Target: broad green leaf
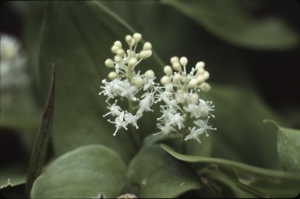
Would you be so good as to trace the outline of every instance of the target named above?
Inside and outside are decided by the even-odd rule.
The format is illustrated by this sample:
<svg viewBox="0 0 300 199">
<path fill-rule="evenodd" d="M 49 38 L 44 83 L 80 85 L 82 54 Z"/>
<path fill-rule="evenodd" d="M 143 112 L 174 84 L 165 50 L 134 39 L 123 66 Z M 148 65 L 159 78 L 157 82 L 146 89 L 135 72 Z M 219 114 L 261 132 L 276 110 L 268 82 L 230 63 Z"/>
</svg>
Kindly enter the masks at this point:
<svg viewBox="0 0 300 199">
<path fill-rule="evenodd" d="M 96 198 L 100 193 L 104 194 L 107 198 L 114 198 L 118 196 L 125 183 L 126 177 L 126 166 L 124 162 L 118 154 L 109 148 L 99 145 L 90 145 L 86 146 L 80 147 L 61 156 L 50 165 L 42 175 L 40 175 L 34 183 L 31 193 L 31 198 Z"/>
<path fill-rule="evenodd" d="M 288 25 L 283 19 L 276 16 L 268 16 L 258 21 L 252 14 L 252 7 L 259 7 L 262 2 L 257 2 L 219 1 L 170 1 L 164 0 L 163 3 L 170 5 L 198 23 L 213 34 L 224 40 L 236 45 L 255 49 L 272 50 L 290 49 L 299 45 L 299 34 Z"/>
<path fill-rule="evenodd" d="M 195 163 L 193 166 L 197 171 L 200 177 L 207 175 L 222 175 L 237 185 L 241 189 L 259 197 L 295 197 L 299 193 L 300 189 L 300 175 L 296 175 L 286 172 L 264 169 L 236 162 L 223 159 L 202 157 L 196 156 L 191 156 L 180 154 L 176 152 L 167 145 L 161 144 L 161 147 L 169 153 L 174 157 L 185 162 Z M 213 171 L 213 174 L 208 173 Z"/>
<path fill-rule="evenodd" d="M 34 145 L 32 151 L 27 179 L 27 180 L 25 188 L 25 196 L 28 197 L 30 196 L 30 192 L 33 183 L 36 179 L 41 173 L 45 162 L 48 147 L 51 136 L 51 132 L 53 121 L 54 106 L 55 86 L 55 69 L 53 65 L 53 71 L 52 76 L 49 93 L 45 109 L 43 115 L 40 127 L 37 133 Z"/>
<path fill-rule="evenodd" d="M 274 121 L 268 120 L 264 120 L 264 122 L 270 123 L 274 126 L 277 131 L 277 148 L 280 162 L 283 170 L 291 172 L 300 173 L 300 130 L 285 128 L 281 127 L 276 123 Z"/>
<path fill-rule="evenodd" d="M 46 7 L 45 18 L 40 34 L 39 43 L 40 41 L 39 54 L 36 58 L 32 56 L 33 71 L 38 92 L 42 101 L 45 97 L 45 91 L 48 87 L 46 83 L 50 72 L 50 63 L 55 62 L 57 71 L 57 85 L 55 101 L 55 109 L 53 129 L 53 140 L 56 153 L 58 155 L 62 154 L 79 146 L 91 144 L 102 144 L 111 148 L 117 152 L 127 163 L 137 150 L 129 133 L 122 130 L 118 132 L 117 136 L 113 137 L 115 126 L 103 119 L 103 115 L 108 112 L 105 96 L 99 96 L 101 82 L 111 70 L 105 67 L 104 62 L 107 58 L 113 58 L 110 48 L 116 40 L 122 41 L 124 46 L 126 45 L 124 41 L 125 35 L 133 33 L 133 29 L 124 22 L 99 2 L 93 1 L 68 2 L 64 1 L 49 1 Z M 145 71 L 153 66 L 160 66 L 160 62 L 154 56 L 141 62 L 139 66 L 141 71 Z M 152 122 L 147 121 L 138 124 L 144 127 L 142 136 L 147 133 L 153 132 L 155 127 Z M 137 49 L 139 52 L 141 44 Z"/>
<path fill-rule="evenodd" d="M 140 198 L 172 198 L 180 195 L 190 190 L 195 190 L 200 189 L 201 186 L 199 178 L 194 170 L 186 164 L 175 159 L 159 147 L 159 145 L 148 145 L 141 149 L 137 155 L 133 159 L 130 163 L 128 170 L 128 177 L 131 183 L 136 185 L 140 187 Z"/>
</svg>

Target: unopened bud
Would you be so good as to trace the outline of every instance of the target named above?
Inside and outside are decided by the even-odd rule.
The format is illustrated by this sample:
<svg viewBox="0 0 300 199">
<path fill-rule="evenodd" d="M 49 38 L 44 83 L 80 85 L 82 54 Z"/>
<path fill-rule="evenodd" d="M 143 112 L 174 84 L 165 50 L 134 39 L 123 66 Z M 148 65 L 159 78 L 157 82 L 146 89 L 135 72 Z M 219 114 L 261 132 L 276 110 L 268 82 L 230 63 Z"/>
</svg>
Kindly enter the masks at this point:
<svg viewBox="0 0 300 199">
<path fill-rule="evenodd" d="M 110 68 L 114 67 L 114 65 L 113 60 L 109 59 L 106 59 L 105 63 L 106 67 Z"/>
<path fill-rule="evenodd" d="M 133 36 L 134 39 L 137 44 L 142 38 L 142 35 L 138 33 L 135 33 Z"/>
<path fill-rule="evenodd" d="M 167 65 L 167 66 L 164 67 L 164 73 L 167 75 L 171 75 L 172 73 L 173 72 L 171 67 Z"/>
<path fill-rule="evenodd" d="M 180 62 L 182 66 L 186 66 L 188 62 L 187 58 L 185 57 L 181 57 L 180 60 Z"/>
<path fill-rule="evenodd" d="M 137 63 L 137 59 L 135 58 L 130 58 L 128 62 L 128 66 L 133 66 Z"/>
<path fill-rule="evenodd" d="M 160 81 L 161 81 L 162 84 L 165 85 L 170 83 L 171 82 L 171 78 L 168 76 L 163 76 Z"/>
<path fill-rule="evenodd" d="M 145 73 L 145 77 L 149 79 L 153 79 L 155 76 L 154 72 L 151 70 L 147 70 Z"/>
<path fill-rule="evenodd" d="M 146 42 L 143 46 L 143 50 L 151 50 L 152 48 L 152 46 L 150 42 Z"/>
<path fill-rule="evenodd" d="M 108 78 L 111 80 L 113 80 L 117 77 L 117 73 L 113 71 L 108 74 Z"/>
<path fill-rule="evenodd" d="M 204 82 L 200 84 L 200 89 L 206 92 L 208 92 L 211 88 L 209 84 L 205 82 Z"/>
<path fill-rule="evenodd" d="M 206 65 L 205 64 L 202 60 L 200 63 L 199 61 L 196 65 L 196 69 L 202 68 Z"/>
</svg>

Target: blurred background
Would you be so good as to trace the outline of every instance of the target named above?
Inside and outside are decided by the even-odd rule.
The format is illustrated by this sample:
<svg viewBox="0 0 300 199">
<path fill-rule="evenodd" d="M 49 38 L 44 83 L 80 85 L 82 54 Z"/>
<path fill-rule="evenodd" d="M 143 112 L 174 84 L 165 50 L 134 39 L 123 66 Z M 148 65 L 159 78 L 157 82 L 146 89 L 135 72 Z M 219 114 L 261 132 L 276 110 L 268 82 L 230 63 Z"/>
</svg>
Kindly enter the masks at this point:
<svg viewBox="0 0 300 199">
<path fill-rule="evenodd" d="M 105 6 L 122 19 L 134 29 L 142 34 L 144 39 L 151 42 L 156 53 L 165 64 L 170 64 L 169 59 L 173 56 L 187 56 L 191 68 L 199 61 L 204 61 L 210 74 L 209 83 L 213 84 L 210 92 L 214 92 L 214 85 L 220 86 L 218 91 L 222 91 L 223 87 L 237 89 L 242 92 L 243 98 L 239 95 L 233 99 L 241 101 L 232 101 L 233 104 L 238 103 L 236 116 L 224 111 L 232 117 L 240 117 L 240 113 L 245 109 L 245 118 L 252 107 L 243 107 L 243 101 L 254 94 L 266 110 L 272 112 L 287 127 L 300 129 L 300 7 L 296 1 L 229 1 L 225 4 L 217 1 L 159 1 L 139 2 L 101 1 L 100 3 Z M 14 177 L 14 184 L 23 183 L 35 134 L 39 125 L 45 101 L 40 100 L 39 88 L 32 63 L 32 59 L 35 55 L 31 47 L 38 43 L 38 33 L 43 21 L 47 2 L 7 2 L 1 5 L 1 132 L 0 136 L 1 186 L 5 185 L 9 176 Z M 11 58 L 7 53 L 14 49 L 14 54 L 16 58 Z M 256 159 L 243 161 L 250 164 L 255 164 Z M 214 152 L 215 157 L 223 156 L 220 152 Z M 222 129 L 222 124 L 215 123 L 218 129 Z M 120 34 L 124 36 L 130 32 L 125 30 Z M 235 157 L 225 155 L 224 158 L 235 159 Z M 214 100 L 215 104 L 218 110 L 218 100 Z M 100 37 L 99 42 L 107 38 Z M 213 98 L 216 94 L 211 94 Z M 45 89 L 44 93 L 49 92 Z M 258 166 L 267 166 L 263 164 Z"/>
</svg>

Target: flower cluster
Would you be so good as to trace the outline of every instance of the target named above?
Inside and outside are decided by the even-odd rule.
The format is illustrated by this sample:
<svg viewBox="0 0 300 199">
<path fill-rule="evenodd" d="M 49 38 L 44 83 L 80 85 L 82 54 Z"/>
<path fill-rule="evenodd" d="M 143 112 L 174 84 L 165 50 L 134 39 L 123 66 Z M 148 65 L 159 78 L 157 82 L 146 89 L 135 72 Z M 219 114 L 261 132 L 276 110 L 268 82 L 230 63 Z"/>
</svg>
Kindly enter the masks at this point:
<svg viewBox="0 0 300 199">
<path fill-rule="evenodd" d="M 1 34 L 1 89 L 8 89 L 8 90 L 14 87 L 25 88 L 23 87 L 29 86 L 30 82 L 29 76 L 26 72 L 26 58 L 24 53 L 22 50 L 21 46 L 20 41 L 13 37 L 9 35 L 3 34 Z"/>
<path fill-rule="evenodd" d="M 107 96 L 107 101 L 109 112 L 103 116 L 110 115 L 115 117 L 115 121 L 107 120 L 116 125 L 116 129 L 113 135 L 116 135 L 117 131 L 123 127 L 126 131 L 129 124 L 138 129 L 137 120 L 141 118 L 144 112 L 152 111 L 151 106 L 159 102 L 165 103 L 161 107 L 162 116 L 156 120 L 160 122 L 156 125 L 160 130 L 159 134 L 167 135 L 171 133 L 178 134 L 180 138 L 185 140 L 194 139 L 200 142 L 199 136 L 204 133 L 208 136 L 207 130 L 217 130 L 207 125 L 210 116 L 215 117 L 210 112 L 214 110 L 214 105 L 199 98 L 199 91 L 210 91 L 210 85 L 205 82 L 209 77 L 209 73 L 204 68 L 204 62 L 198 62 L 195 67 L 188 73 L 186 68 L 187 62 L 187 58 L 183 57 L 171 57 L 172 66 L 164 66 L 164 72 L 166 75 L 161 78 L 161 85 L 154 82 L 156 78 L 153 71 L 149 70 L 144 73 L 134 71 L 136 67 L 142 60 L 151 56 L 152 52 L 152 46 L 148 41 L 143 45 L 143 49 L 138 53 L 136 53 L 137 44 L 142 38 L 141 34 L 135 33 L 133 36 L 127 35 L 125 39 L 130 48 L 125 52 L 120 41 L 116 41 L 110 50 L 115 54 L 114 59 L 107 59 L 104 64 L 109 68 L 114 68 L 115 71 L 108 73 L 108 79 L 112 81 L 102 80 L 103 86 L 99 87 L 103 90 L 98 94 Z M 117 103 L 116 97 L 127 98 L 128 102 L 128 110 L 123 110 Z M 194 127 L 188 127 L 190 118 L 193 118 Z M 109 100 L 114 100 L 111 104 Z M 205 121 L 201 118 L 207 118 Z M 135 95 L 140 92 L 139 96 Z"/>
<path fill-rule="evenodd" d="M 110 82 L 105 79 L 101 82 L 105 85 L 100 87 L 102 90 L 99 95 L 103 94 L 109 98 L 107 100 L 109 112 L 103 116 L 111 115 L 116 117 L 114 121 L 107 120 L 116 125 L 116 130 L 113 135 L 116 135 L 117 131 L 121 128 L 127 129 L 127 125 L 129 124 L 133 125 L 138 130 L 137 120 L 142 117 L 144 112 L 151 111 L 151 107 L 154 102 L 154 93 L 153 93 L 155 84 L 154 82 L 155 76 L 153 70 L 149 70 L 142 74 L 139 70 L 136 74 L 135 70 L 136 66 L 144 59 L 149 58 L 152 54 L 152 47 L 151 43 L 147 42 L 143 45 L 143 49 L 138 53 L 136 53 L 136 48 L 138 43 L 142 37 L 140 33 L 136 33 L 132 36 L 128 34 L 125 39 L 130 48 L 125 52 L 120 41 L 116 41 L 110 50 L 115 54 L 114 59 L 107 59 L 104 64 L 109 68 L 113 68 L 116 70 L 109 73 L 107 77 L 111 80 Z M 129 110 L 123 110 L 117 103 L 116 99 L 113 104 L 108 103 L 110 99 L 114 99 L 116 97 L 127 98 Z M 144 93 L 140 97 L 136 97 L 136 95 L 141 89 Z M 136 106 L 132 103 L 138 104 Z"/>
<path fill-rule="evenodd" d="M 161 78 L 161 82 L 164 86 L 159 87 L 158 92 L 156 95 L 156 102 L 162 101 L 165 103 L 161 107 L 162 116 L 158 119 L 159 123 L 156 125 L 160 130 L 158 134 L 162 134 L 166 135 L 172 133 L 178 133 L 180 137 L 185 136 L 185 140 L 194 139 L 200 142 L 199 136 L 205 132 L 208 137 L 207 130 L 217 130 L 207 125 L 210 116 L 215 117 L 210 112 L 214 110 L 214 105 L 210 102 L 206 102 L 198 97 L 200 90 L 206 91 L 210 91 L 210 85 L 205 82 L 209 77 L 209 73 L 204 68 L 204 62 L 198 62 L 194 68 L 188 73 L 186 67 L 188 61 L 186 57 L 180 57 L 180 61 L 178 57 L 172 57 L 171 62 L 172 66 L 164 66 L 164 72 L 166 75 Z M 188 127 L 188 121 L 193 118 L 193 123 L 197 126 L 192 128 Z M 203 117 L 207 117 L 206 121 L 202 120 Z"/>
</svg>

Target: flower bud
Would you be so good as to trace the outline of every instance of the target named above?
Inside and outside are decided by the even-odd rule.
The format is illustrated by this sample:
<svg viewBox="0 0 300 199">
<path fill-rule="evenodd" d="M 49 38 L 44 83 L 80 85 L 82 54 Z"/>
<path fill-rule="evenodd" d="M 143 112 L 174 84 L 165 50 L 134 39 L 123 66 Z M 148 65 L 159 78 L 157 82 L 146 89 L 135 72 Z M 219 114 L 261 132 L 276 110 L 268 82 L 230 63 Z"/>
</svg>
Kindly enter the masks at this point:
<svg viewBox="0 0 300 199">
<path fill-rule="evenodd" d="M 130 43 L 132 39 L 132 36 L 130 35 L 126 35 L 125 40 L 127 43 Z"/>
<path fill-rule="evenodd" d="M 197 93 L 193 93 L 191 96 L 191 101 L 194 102 L 194 103 L 198 101 L 199 97 L 199 95 Z"/>
<path fill-rule="evenodd" d="M 122 57 L 118 55 L 117 54 L 114 58 L 114 61 L 118 63 L 122 61 Z"/>
<path fill-rule="evenodd" d="M 176 83 L 181 81 L 182 77 L 180 74 L 175 74 L 173 79 L 174 83 L 175 81 Z"/>
<path fill-rule="evenodd" d="M 139 53 L 139 57 L 143 59 L 149 58 L 152 54 L 152 51 L 150 50 L 143 50 Z"/>
<path fill-rule="evenodd" d="M 123 49 L 118 49 L 116 53 L 116 54 L 120 56 L 124 56 L 125 53 Z"/>
<path fill-rule="evenodd" d="M 153 71 L 151 70 L 147 70 L 145 73 L 145 77 L 149 79 L 153 79 L 155 76 Z"/>
<path fill-rule="evenodd" d="M 142 79 L 139 77 L 133 77 L 131 80 L 132 84 L 138 87 L 138 88 L 142 86 Z"/>
<path fill-rule="evenodd" d="M 114 65 L 113 60 L 109 59 L 106 59 L 105 63 L 106 67 L 110 68 L 114 67 Z"/>
<path fill-rule="evenodd" d="M 179 62 L 174 62 L 172 65 L 173 69 L 179 71 L 181 68 L 181 66 Z"/>
<path fill-rule="evenodd" d="M 114 44 L 114 46 L 116 46 L 120 48 L 122 48 L 122 43 L 119 41 L 115 41 Z"/>
<path fill-rule="evenodd" d="M 143 46 L 143 50 L 151 50 L 152 48 L 152 46 L 150 42 L 146 42 Z"/>
<path fill-rule="evenodd" d="M 119 46 L 113 45 L 111 48 L 111 52 L 115 54 L 117 54 L 117 51 L 121 48 Z"/>
<path fill-rule="evenodd" d="M 128 62 L 128 66 L 132 66 L 130 67 L 135 66 L 136 62 L 137 64 L 137 59 L 135 58 L 130 58 Z"/>
<path fill-rule="evenodd" d="M 167 66 L 164 67 L 164 73 L 167 75 L 172 75 L 172 71 L 173 72 L 171 67 L 167 65 Z"/>
<path fill-rule="evenodd" d="M 142 35 L 138 33 L 134 33 L 133 38 L 134 39 L 136 43 L 140 41 L 142 39 Z"/>
<path fill-rule="evenodd" d="M 173 65 L 174 62 L 179 62 L 179 58 L 176 56 L 175 56 L 171 58 L 170 61 Z"/>
<path fill-rule="evenodd" d="M 171 78 L 168 76 L 163 76 L 160 81 L 161 81 L 162 84 L 165 85 L 170 83 L 171 82 Z"/>
<path fill-rule="evenodd" d="M 199 61 L 196 65 L 196 69 L 202 68 L 206 65 L 205 64 L 202 60 L 200 63 Z"/>
<path fill-rule="evenodd" d="M 117 77 L 117 73 L 113 71 L 108 74 L 108 78 L 111 80 L 113 80 Z"/>
<path fill-rule="evenodd" d="M 204 82 L 200 84 L 200 89 L 206 92 L 208 92 L 211 88 L 209 84 L 205 82 Z"/>
<path fill-rule="evenodd" d="M 180 62 L 182 66 L 186 66 L 188 61 L 186 57 L 181 57 L 180 60 Z"/>
<path fill-rule="evenodd" d="M 190 87 L 188 88 L 192 88 L 198 85 L 196 84 L 198 83 L 196 78 L 194 78 L 190 80 L 188 86 Z"/>
<path fill-rule="evenodd" d="M 197 73 L 198 75 L 202 75 L 205 71 L 203 68 L 199 67 L 198 66 Z"/>
<path fill-rule="evenodd" d="M 203 74 L 203 77 L 206 81 L 209 77 L 209 74 L 206 70 Z"/>
<path fill-rule="evenodd" d="M 197 82 L 199 83 L 201 83 L 206 80 L 204 79 L 203 75 L 198 75 L 197 78 Z"/>
</svg>

